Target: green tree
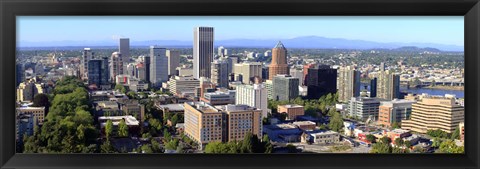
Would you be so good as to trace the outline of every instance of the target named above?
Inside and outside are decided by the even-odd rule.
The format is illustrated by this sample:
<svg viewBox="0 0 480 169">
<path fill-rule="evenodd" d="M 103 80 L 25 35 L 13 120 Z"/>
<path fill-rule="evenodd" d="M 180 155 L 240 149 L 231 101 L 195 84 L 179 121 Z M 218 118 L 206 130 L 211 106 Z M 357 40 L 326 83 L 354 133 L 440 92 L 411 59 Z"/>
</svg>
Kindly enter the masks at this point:
<svg viewBox="0 0 480 169">
<path fill-rule="evenodd" d="M 391 143 L 391 139 L 389 137 L 385 136 L 381 138 L 380 137 L 380 142 L 387 144 L 390 144 Z"/>
<path fill-rule="evenodd" d="M 105 134 L 108 141 L 110 137 L 111 137 L 113 133 L 113 122 L 111 120 L 107 120 L 106 124 L 105 125 Z"/>
<path fill-rule="evenodd" d="M 129 129 L 125 121 L 123 120 L 121 120 L 118 126 L 118 133 L 119 137 L 128 137 L 129 133 L 128 129 Z"/>
<path fill-rule="evenodd" d="M 100 145 L 101 149 L 101 153 L 113 153 L 115 152 L 114 148 L 111 144 L 109 140 L 105 140 L 107 141 L 103 142 L 101 146 Z"/>
<path fill-rule="evenodd" d="M 452 134 L 451 137 L 452 140 L 459 139 L 460 139 L 460 128 L 457 126 L 455 130 Z"/>
<path fill-rule="evenodd" d="M 370 134 L 369 134 L 367 135 L 366 136 L 366 140 L 371 143 L 375 143 L 376 141 L 376 137 L 374 135 Z"/>
<path fill-rule="evenodd" d="M 403 139 L 399 138 L 396 138 L 394 141 L 395 145 L 399 146 L 403 146 L 404 144 L 404 143 Z"/>
<path fill-rule="evenodd" d="M 164 151 L 162 151 L 160 143 L 154 139 L 151 141 L 152 149 L 152 151 L 155 153 L 161 153 Z"/>
<path fill-rule="evenodd" d="M 464 153 L 464 147 L 462 146 L 457 146 L 454 140 L 447 140 L 443 142 L 439 145 L 438 153 Z"/>
<path fill-rule="evenodd" d="M 116 84 L 114 89 L 121 92 L 122 93 L 126 93 L 127 92 L 126 88 L 122 85 L 120 84 Z"/>
<path fill-rule="evenodd" d="M 169 129 L 164 129 L 163 134 L 164 134 L 164 138 L 168 143 L 171 139 L 171 135 L 169 131 L 167 130 Z"/>
<path fill-rule="evenodd" d="M 339 132 L 342 130 L 343 124 L 344 123 L 343 119 L 340 114 L 341 113 L 335 112 L 331 118 L 329 124 L 329 128 L 334 131 Z"/>
<path fill-rule="evenodd" d="M 150 145 L 144 144 L 146 145 L 142 145 L 140 149 L 141 149 L 142 153 L 153 153 L 152 147 Z"/>
<path fill-rule="evenodd" d="M 253 141 L 252 143 L 253 138 L 253 134 L 249 132 L 245 135 L 243 142 L 242 143 L 242 152 L 245 153 L 252 153 L 253 151 Z"/>
<path fill-rule="evenodd" d="M 372 150 L 371 148 L 370 153 L 384 154 L 388 153 L 392 153 L 392 147 L 390 145 L 383 142 L 379 142 L 374 144 L 373 143 Z"/>
<path fill-rule="evenodd" d="M 40 94 L 35 95 L 33 99 L 33 103 L 32 107 L 45 107 L 45 112 L 47 112 L 47 114 L 50 106 L 50 104 L 49 97 L 45 94 L 42 93 Z"/>
</svg>

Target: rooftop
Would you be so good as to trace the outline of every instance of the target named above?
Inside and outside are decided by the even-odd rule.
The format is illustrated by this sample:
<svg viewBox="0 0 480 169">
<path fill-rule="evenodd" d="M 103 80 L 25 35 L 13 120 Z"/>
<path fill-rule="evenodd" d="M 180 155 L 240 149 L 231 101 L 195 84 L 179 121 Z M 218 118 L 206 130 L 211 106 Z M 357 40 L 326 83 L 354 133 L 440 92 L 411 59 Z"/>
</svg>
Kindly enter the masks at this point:
<svg viewBox="0 0 480 169">
<path fill-rule="evenodd" d="M 281 41 L 279 41 L 275 46 L 274 48 L 279 48 L 286 49 Z"/>
<path fill-rule="evenodd" d="M 171 111 L 183 111 L 184 109 L 184 105 L 182 104 L 167 104 L 165 105 L 159 105 L 159 109 L 160 108 L 164 109 L 167 108 Z"/>
<path fill-rule="evenodd" d="M 288 104 L 286 105 L 279 105 L 279 107 L 290 108 L 297 108 L 304 107 L 296 104 Z"/>
</svg>

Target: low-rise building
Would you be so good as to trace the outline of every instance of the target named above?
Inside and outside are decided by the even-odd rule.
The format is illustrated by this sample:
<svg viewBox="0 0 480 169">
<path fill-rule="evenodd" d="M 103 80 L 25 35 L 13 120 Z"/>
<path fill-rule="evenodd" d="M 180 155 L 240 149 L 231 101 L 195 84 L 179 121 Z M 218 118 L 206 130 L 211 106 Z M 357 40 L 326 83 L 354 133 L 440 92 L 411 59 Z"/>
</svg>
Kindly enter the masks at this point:
<svg viewBox="0 0 480 169">
<path fill-rule="evenodd" d="M 319 130 L 318 131 L 310 132 L 309 133 L 312 139 L 312 143 L 317 144 L 331 144 L 340 142 L 340 134 L 334 131 L 328 130 L 329 131 Z"/>
<path fill-rule="evenodd" d="M 348 103 L 347 109 L 348 115 L 361 120 L 364 121 L 370 117 L 374 118 L 370 120 L 374 120 L 378 119 L 378 115 L 379 111 L 380 101 L 375 98 L 361 97 L 352 97 L 350 101 Z"/>
<path fill-rule="evenodd" d="M 269 137 L 272 141 L 281 142 L 298 142 L 301 134 L 302 134 L 302 131 L 298 128 L 292 124 L 275 124 L 273 125 L 267 125 L 263 126 L 263 130 Z"/>
<path fill-rule="evenodd" d="M 207 93 L 204 94 L 204 97 L 200 98 L 200 101 L 203 101 L 211 105 L 220 105 L 235 104 L 235 97 L 236 91 L 234 90 L 228 90 L 224 91 L 218 91 Z"/>
<path fill-rule="evenodd" d="M 98 117 L 98 121 L 100 124 L 101 131 L 104 132 L 106 131 L 104 131 L 106 124 L 109 120 L 112 121 L 114 131 L 118 130 L 118 125 L 119 125 L 121 121 L 125 121 L 125 122 L 129 129 L 129 133 L 138 133 L 140 128 L 140 122 L 134 117 L 130 115 L 126 115 L 128 116 L 102 116 Z"/>
<path fill-rule="evenodd" d="M 291 123 L 296 126 L 302 130 L 305 131 L 312 131 L 316 129 L 316 123 L 311 121 L 298 121 Z"/>
<path fill-rule="evenodd" d="M 297 116 L 303 116 L 304 114 L 304 107 L 299 105 L 293 104 L 288 104 L 286 105 L 278 105 L 277 110 L 278 113 L 283 113 L 287 114 L 287 120 L 293 120 L 297 119 Z"/>
</svg>

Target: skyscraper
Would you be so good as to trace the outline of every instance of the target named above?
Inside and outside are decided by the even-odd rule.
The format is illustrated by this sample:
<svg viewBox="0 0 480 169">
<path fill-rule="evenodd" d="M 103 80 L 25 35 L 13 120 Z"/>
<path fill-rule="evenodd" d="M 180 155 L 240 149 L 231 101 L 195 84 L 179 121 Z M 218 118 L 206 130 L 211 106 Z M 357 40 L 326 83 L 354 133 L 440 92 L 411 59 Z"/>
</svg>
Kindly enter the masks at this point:
<svg viewBox="0 0 480 169">
<path fill-rule="evenodd" d="M 166 50 L 166 55 L 168 59 L 168 74 L 169 76 L 173 76 L 176 75 L 176 69 L 179 65 L 180 59 L 180 55 L 179 51 L 173 50 Z"/>
<path fill-rule="evenodd" d="M 395 74 L 389 70 L 385 71 L 381 71 L 378 77 L 377 82 L 377 97 L 385 99 L 392 100 L 396 98 L 400 98 L 400 76 L 396 74 Z"/>
<path fill-rule="evenodd" d="M 130 60 L 130 43 L 129 38 L 120 38 L 119 41 L 119 51 L 122 55 L 123 66 L 123 71 L 127 71 L 127 66 Z M 127 74 L 124 72 L 122 72 L 122 74 Z"/>
<path fill-rule="evenodd" d="M 272 80 L 274 76 L 278 75 L 279 74 L 289 74 L 289 71 L 287 61 L 287 50 L 281 42 L 279 41 L 276 46 L 272 49 L 272 60 L 270 65 L 269 66 L 269 80 Z"/>
<path fill-rule="evenodd" d="M 110 78 L 113 84 L 113 81 L 114 83 L 116 79 L 115 79 L 117 75 L 121 75 L 123 72 L 123 65 L 122 54 L 119 52 L 113 52 L 111 56 L 110 63 Z"/>
<path fill-rule="evenodd" d="M 193 66 L 194 76 L 195 78 L 206 77 L 210 77 L 211 69 L 210 71 L 211 67 L 210 65 L 213 60 L 214 54 L 214 28 L 212 27 L 195 27 L 194 30 L 193 53 Z"/>
<path fill-rule="evenodd" d="M 341 67 L 339 71 L 338 86 L 338 98 L 340 102 L 345 102 L 349 101 L 352 97 L 356 97 L 360 95 L 360 72 L 353 67 L 349 66 L 345 66 L 347 67 Z"/>
<path fill-rule="evenodd" d="M 82 54 L 82 57 L 80 71 L 81 78 L 85 80 L 88 78 L 88 61 L 92 59 L 94 59 L 94 52 L 92 52 L 90 48 L 84 48 L 84 50 Z"/>
<path fill-rule="evenodd" d="M 289 75 L 278 75 L 273 78 L 273 96 L 272 96 L 275 101 L 288 101 L 292 99 L 294 99 L 299 96 L 299 79 L 295 77 L 293 77 Z"/>
<path fill-rule="evenodd" d="M 107 85 L 110 77 L 109 74 L 108 59 L 109 58 L 105 57 L 102 59 L 93 59 L 89 61 L 88 66 L 88 84 L 90 85 L 94 84 L 98 86 L 99 88 L 103 85 Z"/>
<path fill-rule="evenodd" d="M 307 97 L 310 99 L 319 99 L 321 96 L 326 95 L 329 93 L 333 93 L 332 94 L 336 93 L 336 89 L 337 87 L 336 83 L 337 77 L 337 70 L 332 68 L 329 67 L 331 66 L 325 65 L 318 65 L 313 68 L 308 68 L 308 73 L 306 77 L 307 86 L 308 88 L 308 92 Z"/>
<path fill-rule="evenodd" d="M 227 88 L 228 86 L 228 73 L 229 75 L 228 68 L 228 64 L 226 61 L 222 60 L 216 60 L 210 65 L 212 66 L 211 71 L 211 80 L 215 85 L 219 87 L 223 87 Z"/>
<path fill-rule="evenodd" d="M 304 65 L 303 70 L 303 77 L 304 75 L 303 79 L 304 79 L 301 83 L 303 84 L 301 85 L 307 86 L 307 79 L 308 71 L 310 68 L 314 68 L 315 66 L 315 64 L 306 64 L 308 65 Z"/>
<path fill-rule="evenodd" d="M 263 84 L 254 84 L 252 85 L 240 85 L 236 86 L 236 104 L 243 104 L 251 106 L 262 110 L 262 118 L 267 117 L 267 105 L 268 107 L 267 98 L 267 90 L 264 86 Z"/>
<path fill-rule="evenodd" d="M 154 46 L 150 46 L 150 81 L 152 84 L 152 86 L 156 87 L 161 86 L 161 83 L 164 82 L 168 81 L 168 59 L 166 56 L 166 50 L 167 49 Z"/>
</svg>

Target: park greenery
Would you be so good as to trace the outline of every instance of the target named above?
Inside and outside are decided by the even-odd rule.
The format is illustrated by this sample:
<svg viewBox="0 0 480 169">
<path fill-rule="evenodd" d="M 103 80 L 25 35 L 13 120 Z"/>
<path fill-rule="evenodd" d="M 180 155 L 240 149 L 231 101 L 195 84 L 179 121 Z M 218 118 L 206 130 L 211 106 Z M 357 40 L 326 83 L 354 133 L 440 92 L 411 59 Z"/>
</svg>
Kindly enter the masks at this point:
<svg viewBox="0 0 480 169">
<path fill-rule="evenodd" d="M 206 145 L 205 149 L 205 153 L 272 153 L 273 149 L 273 145 L 270 142 L 268 135 L 264 135 L 262 139 L 261 140 L 255 135 L 250 132 L 246 134 L 244 139 L 240 141 L 230 141 L 225 143 L 219 142 L 211 142 Z"/>
<path fill-rule="evenodd" d="M 90 106 L 88 93 L 83 83 L 74 77 L 67 76 L 56 83 L 53 100 L 51 103 L 51 107 L 45 119 L 41 128 L 36 127 L 32 136 L 24 138 L 24 147 L 23 152 L 28 153 L 89 153 L 98 152 L 98 148 L 96 140 L 98 137 L 98 133 L 93 124 L 93 118 L 90 112 Z"/>
</svg>

